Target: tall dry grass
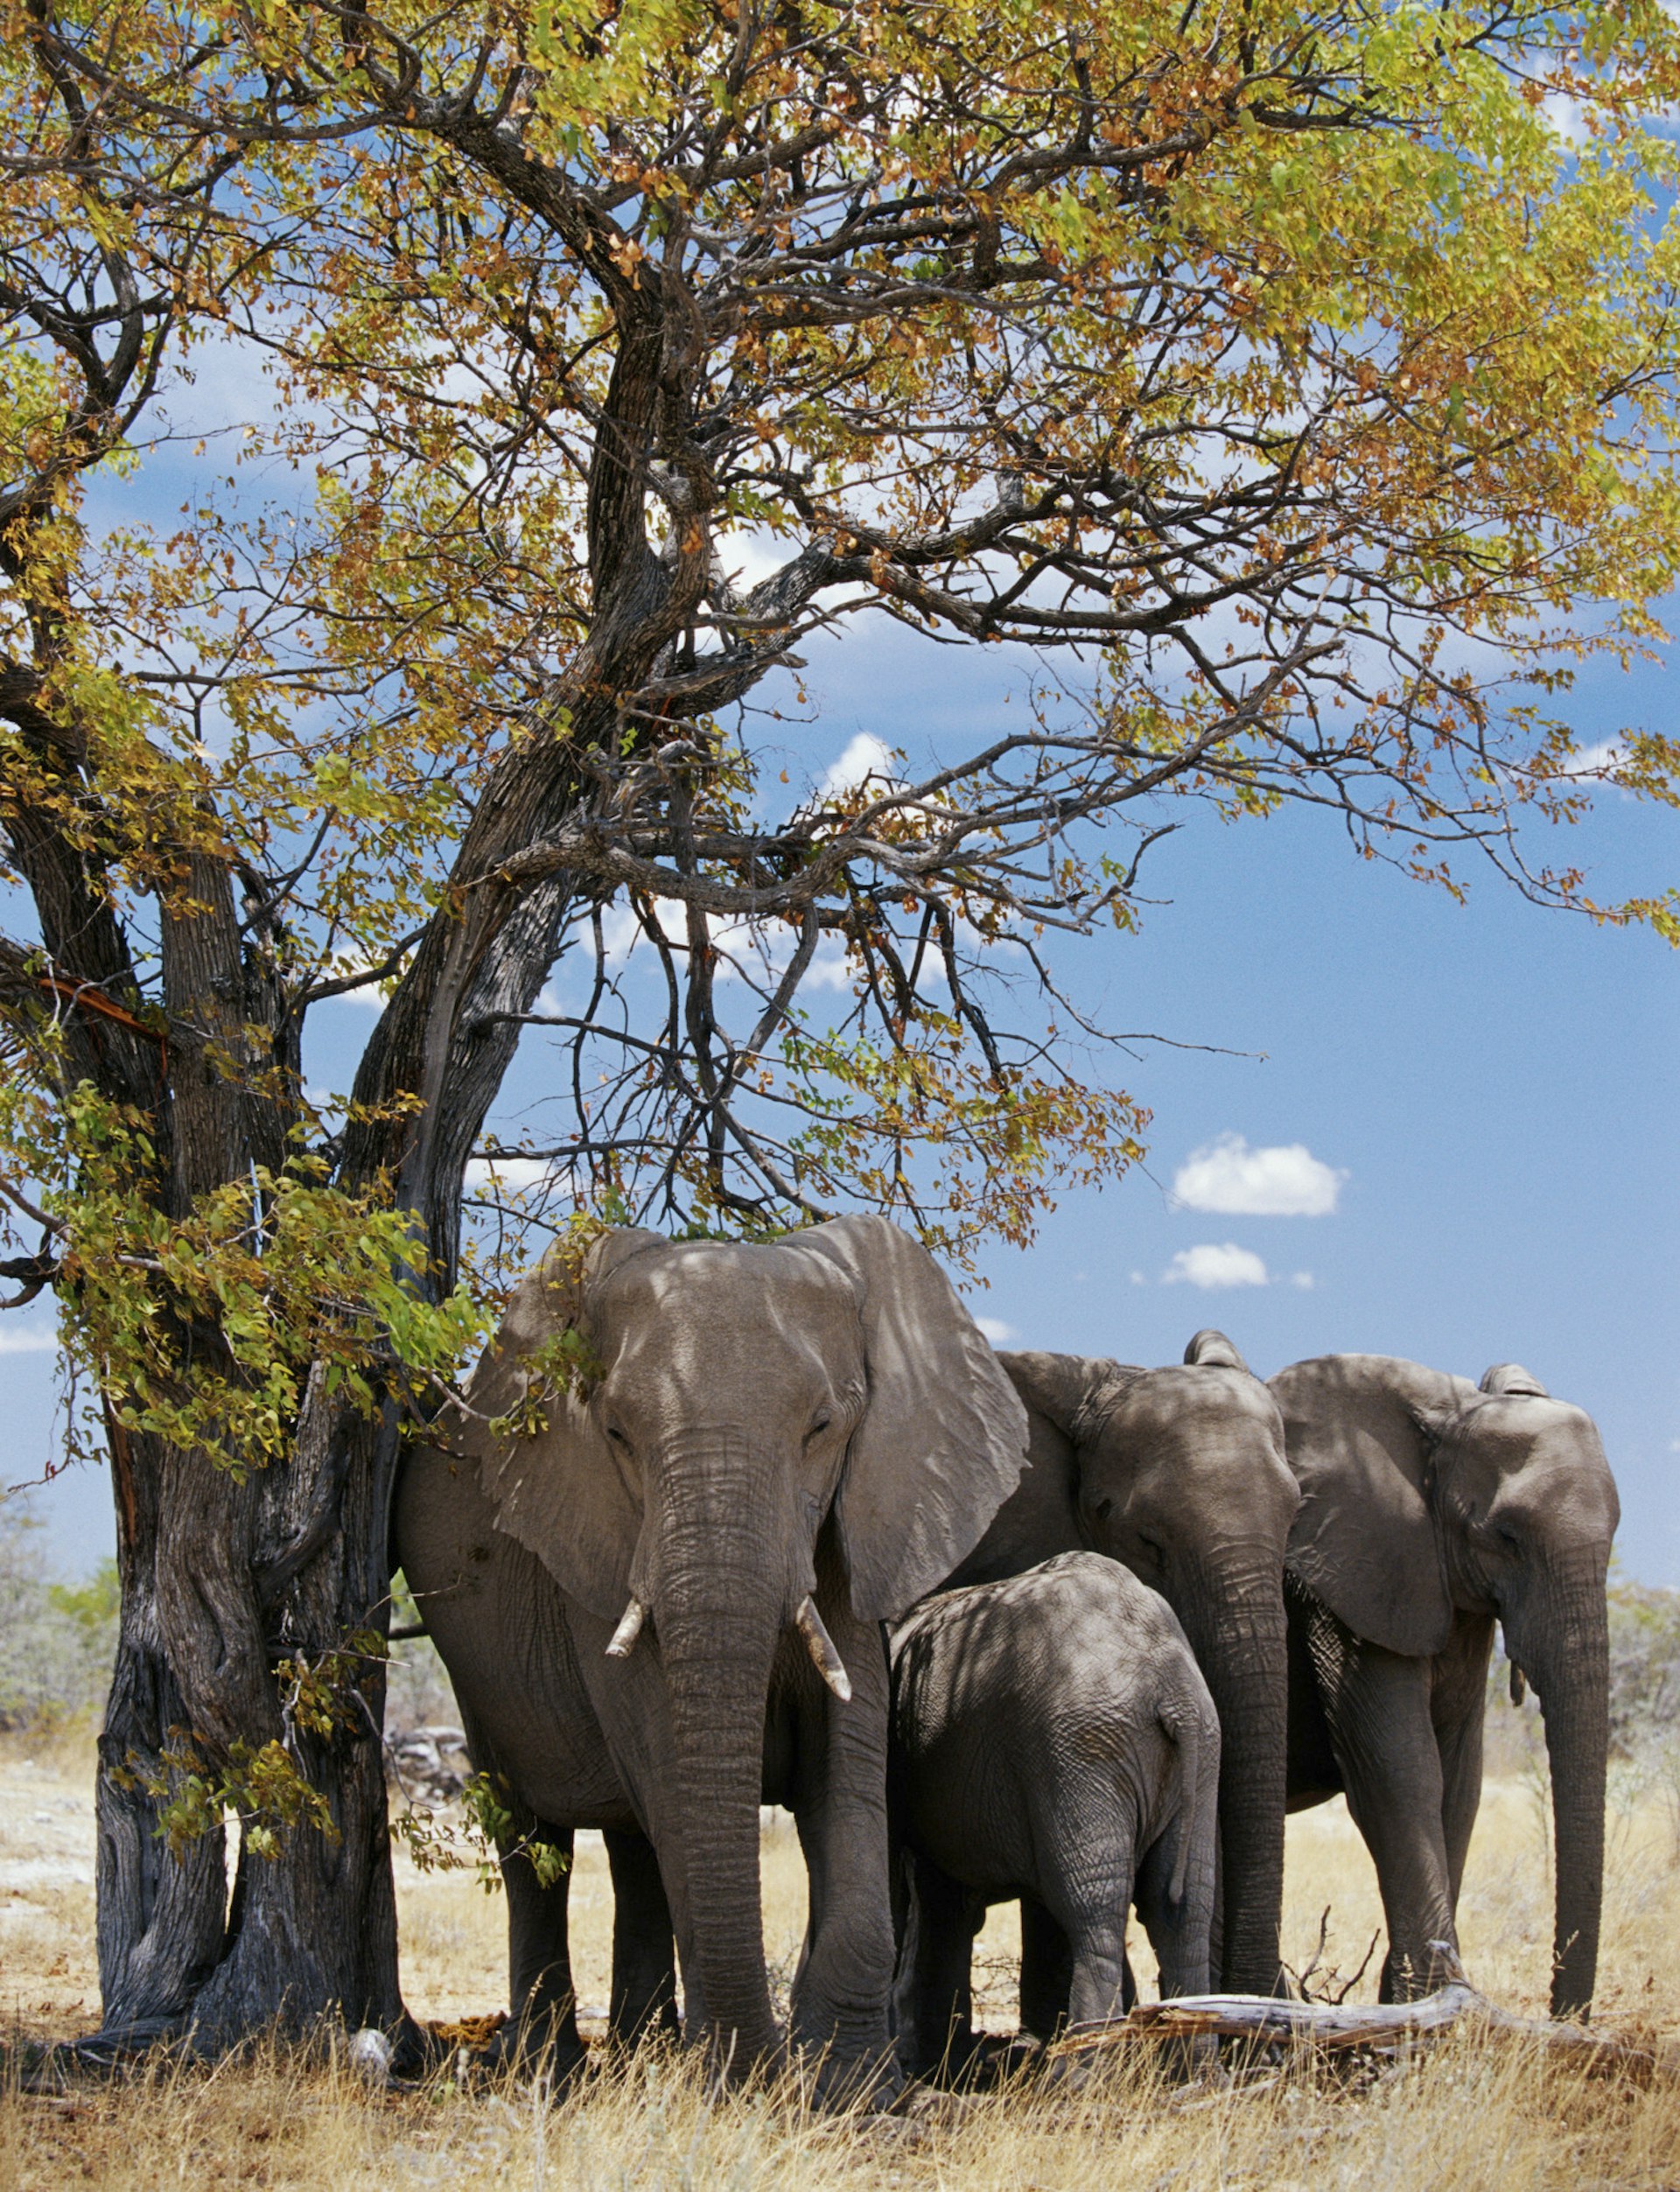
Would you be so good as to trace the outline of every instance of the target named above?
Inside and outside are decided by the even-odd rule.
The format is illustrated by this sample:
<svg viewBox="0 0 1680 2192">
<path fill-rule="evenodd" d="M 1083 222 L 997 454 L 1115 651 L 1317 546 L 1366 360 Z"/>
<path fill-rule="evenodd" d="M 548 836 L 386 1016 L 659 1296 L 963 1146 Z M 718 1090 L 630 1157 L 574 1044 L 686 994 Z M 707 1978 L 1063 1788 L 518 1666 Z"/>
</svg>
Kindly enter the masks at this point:
<svg viewBox="0 0 1680 2192">
<path fill-rule="evenodd" d="M 175 2066 L 55 2100 L 0 2090 L 0 2192 L 42 2192 L 60 2187 L 271 2186 L 339 2192 L 439 2186 L 556 2192 L 682 2186 L 691 2192 L 828 2192 L 828 2188 L 927 2188 L 928 2192 L 1050 2192 L 1118 2181 L 1151 2192 L 1370 2186 L 1461 2191 L 1680 2187 L 1680 2090 L 1633 2087 L 1558 2070 L 1522 2046 L 1462 2039 L 1414 2057 L 1345 2072 L 1305 2063 L 1254 2086 L 1174 2088 L 1144 2055 L 1115 2060 L 1077 2092 L 1026 2085 L 886 2120 L 813 2118 L 790 2091 L 710 2102 L 691 2063 L 659 2055 L 604 2073 L 556 2106 L 529 2084 L 463 2082 L 443 2073 L 416 2092 L 368 2092 L 342 2060 L 308 2065 L 275 2053 L 212 2071 Z M 57 2035 L 93 2023 L 90 1754 L 66 1738 L 49 1747 L 0 1738 L 0 2011 L 14 2035 Z M 1546 1994 L 1550 1926 L 1543 1782 L 1517 1762 L 1513 1774 L 1489 1787 L 1466 1880 L 1461 1929 L 1471 1975 L 1506 2005 L 1540 2014 Z M 1680 1872 L 1660 1804 L 1614 1789 L 1600 2013 L 1611 2027 L 1680 2037 Z M 420 1875 L 399 1859 L 406 1992 L 416 2014 L 441 2020 L 483 2012 L 505 2001 L 503 1907 L 461 1873 Z M 1314 1988 L 1350 1977 L 1380 1922 L 1374 1879 L 1358 1836 L 1339 1804 L 1291 1821 L 1285 1950 L 1298 1971 L 1312 1960 L 1328 1907 Z M 612 1907 L 603 1852 L 587 1840 L 578 1849 L 572 1894 L 577 1980 L 586 2011 L 606 1999 Z M 803 1923 L 803 1876 L 790 1830 L 771 1828 L 765 1844 L 766 1954 L 785 1981 Z M 994 2030 L 1013 2024 L 1012 1916 L 996 1913 L 977 1946 L 983 2016 Z M 1375 1992 L 1375 1957 L 1355 1994 Z"/>
</svg>

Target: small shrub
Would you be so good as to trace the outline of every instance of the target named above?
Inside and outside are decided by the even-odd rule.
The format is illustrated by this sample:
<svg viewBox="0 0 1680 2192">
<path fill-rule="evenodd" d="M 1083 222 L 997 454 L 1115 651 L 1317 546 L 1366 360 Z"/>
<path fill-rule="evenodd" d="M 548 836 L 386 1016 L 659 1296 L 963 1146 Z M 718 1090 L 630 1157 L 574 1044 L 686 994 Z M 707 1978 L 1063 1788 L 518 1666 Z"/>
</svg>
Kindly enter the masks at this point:
<svg viewBox="0 0 1680 2192">
<path fill-rule="evenodd" d="M 73 1586 L 52 1579 L 40 1539 L 41 1522 L 18 1494 L 0 1494 L 0 1729 L 46 1729 L 94 1717 L 102 1711 L 110 1678 L 117 1630 L 117 1585 L 114 1561 L 104 1562 L 88 1583 Z"/>
<path fill-rule="evenodd" d="M 1672 1862 L 1680 1866 L 1680 1591 L 1615 1579 L 1608 1592 L 1610 1753 L 1613 1793 L 1625 1809 L 1648 1796 L 1661 1805 L 1668 1821 Z M 1531 1691 L 1516 1711 L 1508 1701 L 1510 1666 L 1502 1651 L 1496 1651 L 1489 1671 L 1486 1754 L 1488 1773 L 1532 1783 L 1543 1813 L 1549 1808 L 1544 1733 L 1537 1702 Z"/>
</svg>

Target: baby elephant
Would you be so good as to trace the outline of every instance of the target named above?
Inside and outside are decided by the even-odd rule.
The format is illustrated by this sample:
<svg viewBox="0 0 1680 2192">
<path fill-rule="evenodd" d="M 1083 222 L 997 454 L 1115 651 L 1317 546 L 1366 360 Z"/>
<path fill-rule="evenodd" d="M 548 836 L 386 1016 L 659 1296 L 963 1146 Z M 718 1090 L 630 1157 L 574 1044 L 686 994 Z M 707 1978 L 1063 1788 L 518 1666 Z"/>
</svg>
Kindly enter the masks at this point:
<svg viewBox="0 0 1680 2192">
<path fill-rule="evenodd" d="M 1023 1908 L 1022 2024 L 1046 2041 L 1064 2016 L 1075 2024 L 1110 2018 L 1133 1999 L 1124 1947 L 1128 1912 L 1134 1900 L 1158 1960 L 1166 1995 L 1207 1990 L 1214 1902 L 1220 1728 L 1213 1702 L 1177 1620 L 1163 1599 L 1107 1557 L 1078 1551 L 1005 1580 L 966 1587 L 924 1600 L 894 1632 L 892 1792 L 901 1927 L 897 2005 L 900 2065 L 912 2075 L 960 2071 L 974 2055 L 970 1968 L 971 1944 L 988 1905 L 1019 1897 Z"/>
</svg>

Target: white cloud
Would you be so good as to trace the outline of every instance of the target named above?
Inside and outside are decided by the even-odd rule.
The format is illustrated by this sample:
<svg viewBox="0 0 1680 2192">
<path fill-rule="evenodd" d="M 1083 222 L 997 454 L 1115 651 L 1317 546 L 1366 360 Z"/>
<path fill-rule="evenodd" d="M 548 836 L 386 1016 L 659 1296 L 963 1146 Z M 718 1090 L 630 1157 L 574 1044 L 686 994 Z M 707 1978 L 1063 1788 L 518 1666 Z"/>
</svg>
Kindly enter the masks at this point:
<svg viewBox="0 0 1680 2192">
<path fill-rule="evenodd" d="M 1228 1132 L 1193 1152 L 1174 1175 L 1173 1201 L 1181 1207 L 1222 1214 L 1256 1216 L 1318 1216 L 1334 1213 L 1340 1186 L 1349 1175 L 1315 1159 L 1303 1144 L 1250 1148 L 1242 1136 Z"/>
<path fill-rule="evenodd" d="M 1221 1245 L 1201 1244 L 1177 1252 L 1163 1277 L 1164 1284 L 1187 1283 L 1204 1290 L 1266 1285 L 1270 1276 L 1262 1257 L 1252 1251 L 1228 1242 Z"/>
<path fill-rule="evenodd" d="M 1578 748 L 1563 773 L 1571 777 L 1594 775 L 1625 767 L 1630 758 L 1625 746 L 1616 739 L 1598 741 Z"/>
<path fill-rule="evenodd" d="M 609 968 L 623 966 L 644 935 L 643 925 L 636 909 L 626 902 L 606 907 L 602 916 L 602 943 Z M 688 933 L 686 907 L 676 900 L 661 899 L 654 900 L 654 912 L 661 931 L 668 942 L 686 949 Z"/>
<path fill-rule="evenodd" d="M 1018 1336 L 1015 1328 L 1004 1320 L 993 1317 L 976 1315 L 973 1321 L 989 1342 L 995 1347 L 1004 1346 Z"/>
<path fill-rule="evenodd" d="M 1315 1285 L 1314 1275 L 1310 1271 L 1303 1270 L 1292 1274 L 1290 1283 L 1297 1288 L 1305 1291 L 1312 1291 Z"/>
<path fill-rule="evenodd" d="M 820 781 L 817 789 L 817 799 L 831 798 L 851 790 L 872 776 L 892 782 L 892 751 L 875 734 L 861 732 L 855 735 Z"/>
<path fill-rule="evenodd" d="M 568 1189 L 572 1184 L 571 1168 L 550 1159 L 517 1157 L 473 1160 L 466 1167 L 465 1187 L 468 1194 L 481 1195 L 487 1191 L 522 1194 L 544 1189 L 558 1191 Z"/>
<path fill-rule="evenodd" d="M 1546 95 L 1541 103 L 1545 119 L 1556 136 L 1572 151 L 1592 142 L 1592 137 L 1584 104 L 1565 94 L 1554 92 Z"/>
<path fill-rule="evenodd" d="M 714 559 L 732 580 L 738 591 L 745 593 L 784 567 L 798 552 L 796 545 L 782 541 L 767 529 L 752 528 L 730 528 L 718 532 L 714 543 Z"/>
<path fill-rule="evenodd" d="M 56 1331 L 33 1327 L 11 1328 L 0 1324 L 0 1356 L 56 1351 L 59 1344 Z"/>
<path fill-rule="evenodd" d="M 741 961 L 756 961 L 760 983 L 779 977 L 796 949 L 794 933 L 782 925 L 761 925 L 713 918 L 708 929 L 713 947 L 719 956 L 714 978 L 721 984 L 743 979 Z M 843 940 L 831 935 L 823 935 L 803 978 L 803 990 L 844 991 L 850 986 L 852 970 Z M 645 934 L 637 913 L 626 904 L 607 907 L 602 920 L 603 945 L 609 967 L 615 970 L 626 964 Z M 680 955 L 687 950 L 688 935 L 686 909 L 675 900 L 655 900 L 655 914 L 662 931 Z M 558 1014 L 564 1010 L 551 992 L 546 992 L 538 1011 Z"/>
</svg>

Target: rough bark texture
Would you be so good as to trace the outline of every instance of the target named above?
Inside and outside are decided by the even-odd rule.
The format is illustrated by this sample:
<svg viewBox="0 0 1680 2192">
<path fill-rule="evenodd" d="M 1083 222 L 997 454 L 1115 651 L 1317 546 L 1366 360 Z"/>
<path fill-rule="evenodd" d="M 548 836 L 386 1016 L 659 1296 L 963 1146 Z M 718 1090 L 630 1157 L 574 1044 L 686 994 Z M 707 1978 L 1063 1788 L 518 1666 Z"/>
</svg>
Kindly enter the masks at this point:
<svg viewBox="0 0 1680 2192">
<path fill-rule="evenodd" d="M 369 1424 L 326 1395 L 317 1366 L 286 1458 L 236 1481 L 229 1460 L 110 1425 L 122 1609 L 117 1662 L 99 1753 L 98 1953 L 107 2031 L 136 2038 L 189 2027 L 205 2048 L 223 2047 L 273 2022 L 303 2032 L 325 2017 L 389 2027 L 402 2016 L 382 1755 L 382 1668 L 368 1660 L 330 1739 L 298 1728 L 287 1711 L 284 1661 L 318 1662 L 388 1619 L 387 1514 L 401 1446 L 395 1411 Z M 538 723 L 503 753 L 464 837 L 447 896 L 420 941 L 365 1053 L 355 1092 L 371 1109 L 346 1133 L 336 1180 L 351 1194 L 389 1180 L 432 1250 L 431 1287 L 453 1285 L 464 1170 L 553 958 L 572 881 L 555 860 L 528 858 L 599 793 L 578 756 L 623 743 L 623 705 L 696 605 L 710 562 L 700 476 L 690 550 L 662 561 L 647 545 L 642 514 L 648 455 L 670 427 L 673 382 L 656 296 L 624 292 L 624 326 L 590 492 L 592 628 Z M 144 1025 L 148 1003 L 101 858 L 72 841 L 53 813 L 24 809 L 11 827 L 12 850 L 34 897 L 50 981 L 43 985 L 22 953 L 3 968 L 9 994 L 62 1001 L 66 1072 L 144 1118 L 157 1165 L 136 1187 L 176 1222 L 214 1190 L 284 1163 L 298 1116 L 302 999 L 288 981 L 282 930 L 235 905 L 235 877 L 250 879 L 208 813 L 158 896 L 164 1026 Z M 244 1852 L 230 1900 L 220 1829 L 172 1850 L 158 1831 L 182 1758 L 214 1772 L 276 1740 L 327 1803 L 332 1832 L 301 1824 L 267 1858 Z M 98 797 L 74 729 L 44 718 L 32 725 L 38 761 L 77 796 Z M 181 1365 L 215 1364 L 221 1339 L 161 1301 Z"/>
</svg>

